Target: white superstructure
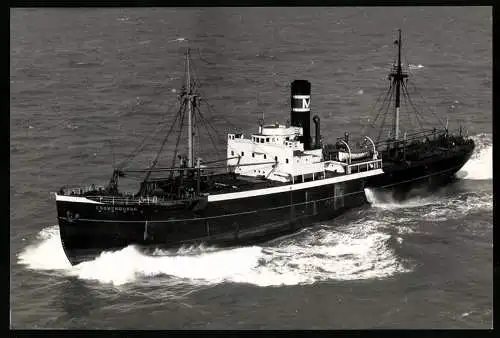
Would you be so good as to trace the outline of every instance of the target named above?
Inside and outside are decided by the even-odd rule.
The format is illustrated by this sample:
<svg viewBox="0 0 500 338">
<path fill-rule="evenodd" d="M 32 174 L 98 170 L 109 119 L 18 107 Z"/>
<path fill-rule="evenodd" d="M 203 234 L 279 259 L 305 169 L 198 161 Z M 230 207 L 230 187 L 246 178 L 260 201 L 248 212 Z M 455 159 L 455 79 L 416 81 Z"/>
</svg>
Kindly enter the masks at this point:
<svg viewBox="0 0 500 338">
<path fill-rule="evenodd" d="M 341 174 L 350 173 L 350 159 L 343 157 L 338 161 L 324 160 L 322 148 L 308 150 L 304 150 L 304 144 L 297 139 L 304 133 L 301 127 L 288 126 L 277 124 L 259 126 L 259 132 L 246 137 L 242 134 L 228 134 L 227 147 L 227 166 L 235 166 L 235 173 L 247 176 L 263 176 L 267 179 L 284 182 L 304 181 L 312 178 L 313 180 L 325 177 L 325 171 L 332 171 Z M 367 169 L 375 169 L 376 163 Z M 377 160 L 375 155 L 372 160 Z"/>
</svg>

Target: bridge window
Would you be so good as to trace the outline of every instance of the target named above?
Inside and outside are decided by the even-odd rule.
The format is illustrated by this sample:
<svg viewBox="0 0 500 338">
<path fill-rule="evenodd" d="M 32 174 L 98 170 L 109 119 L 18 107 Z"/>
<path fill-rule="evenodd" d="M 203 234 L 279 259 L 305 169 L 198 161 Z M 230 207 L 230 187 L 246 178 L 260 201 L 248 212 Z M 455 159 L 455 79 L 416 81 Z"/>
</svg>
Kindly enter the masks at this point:
<svg viewBox="0 0 500 338">
<path fill-rule="evenodd" d="M 244 152 L 241 152 L 241 156 L 244 156 Z"/>
<path fill-rule="evenodd" d="M 289 163 L 289 159 L 287 157 L 286 161 L 287 165 Z"/>
<path fill-rule="evenodd" d="M 266 138 L 266 142 L 269 142 L 270 138 Z"/>
<path fill-rule="evenodd" d="M 231 156 L 234 156 L 234 151 L 231 151 Z"/>
<path fill-rule="evenodd" d="M 255 155 L 256 154 L 252 153 L 252 157 L 255 157 Z"/>
<path fill-rule="evenodd" d="M 264 155 L 264 159 L 268 158 L 267 157 L 265 153 Z"/>
<path fill-rule="evenodd" d="M 264 138 L 261 138 L 260 141 L 260 143 L 264 143 Z"/>
<path fill-rule="evenodd" d="M 288 141 L 289 139 L 289 137 L 287 137 L 284 139 Z"/>
<path fill-rule="evenodd" d="M 278 161 L 278 157 L 276 155 L 274 158 L 276 162 Z"/>
</svg>

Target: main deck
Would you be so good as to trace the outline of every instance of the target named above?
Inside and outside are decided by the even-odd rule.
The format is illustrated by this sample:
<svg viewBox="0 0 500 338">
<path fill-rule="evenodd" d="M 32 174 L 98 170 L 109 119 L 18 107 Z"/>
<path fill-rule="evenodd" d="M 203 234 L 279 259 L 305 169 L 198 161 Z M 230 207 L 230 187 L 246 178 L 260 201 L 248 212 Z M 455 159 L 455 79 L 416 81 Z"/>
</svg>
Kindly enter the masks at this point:
<svg viewBox="0 0 500 338">
<path fill-rule="evenodd" d="M 233 173 L 205 174 L 200 176 L 200 189 L 199 194 L 192 188 L 180 195 L 163 191 L 158 194 L 147 195 L 128 193 L 109 194 L 105 187 L 92 185 L 87 187 L 62 190 L 57 193 L 58 200 L 65 201 L 75 201 L 82 197 L 91 203 L 132 206 L 130 205 L 156 205 L 171 206 L 195 202 L 214 195 L 263 189 L 292 185 L 313 181 L 319 181 L 336 177 L 343 177 L 342 181 L 347 181 L 351 179 L 352 174 L 360 173 L 382 168 L 382 160 L 377 159 L 368 161 L 354 161 L 350 164 L 333 161 L 325 161 L 325 170 L 315 173 L 292 178 L 290 182 L 282 182 L 268 179 L 264 177 L 247 176 Z M 149 183 L 168 184 L 174 184 L 175 179 L 169 178 L 158 178 L 149 180 Z M 329 169 L 331 165 L 343 167 L 343 173 Z M 194 179 L 184 181 L 189 185 L 197 184 Z"/>
</svg>

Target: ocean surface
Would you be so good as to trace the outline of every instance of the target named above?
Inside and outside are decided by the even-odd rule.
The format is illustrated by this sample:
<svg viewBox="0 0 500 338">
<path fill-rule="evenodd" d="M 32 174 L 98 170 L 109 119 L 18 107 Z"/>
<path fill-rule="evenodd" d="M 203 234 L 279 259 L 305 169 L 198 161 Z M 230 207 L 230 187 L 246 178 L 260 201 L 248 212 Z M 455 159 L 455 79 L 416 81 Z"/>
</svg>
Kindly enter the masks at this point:
<svg viewBox="0 0 500 338">
<path fill-rule="evenodd" d="M 99 9 L 11 9 L 10 68 L 11 107 L 10 116 L 10 328 L 155 329 L 348 329 L 371 328 L 493 328 L 492 53 L 492 10 L 487 7 L 314 8 L 231 8 L 179 9 L 169 8 Z M 374 104 L 387 87 L 387 76 L 396 53 L 393 43 L 398 27 L 403 30 L 403 56 L 411 75 L 408 86 L 427 126 L 436 126 L 435 115 L 456 131 L 461 123 L 477 145 L 471 160 L 457 173 L 459 180 L 432 195 L 413 194 L 405 203 L 396 203 L 379 191 L 366 190 L 369 204 L 285 238 L 255 246 L 227 250 L 200 246 L 145 257 L 132 246 L 71 268 L 60 243 L 53 192 L 65 185 L 107 184 L 114 163 L 119 163 L 148 135 L 147 147 L 132 163 L 138 169 L 151 162 L 177 110 L 170 108 L 183 83 L 183 51 L 190 46 L 195 75 L 199 80 L 202 95 L 212 107 L 200 106 L 205 117 L 219 133 L 212 132 L 214 147 L 203 125 L 198 131 L 196 155 L 207 159 L 225 155 L 225 133 L 237 130 L 253 132 L 263 111 L 266 122 L 289 120 L 289 84 L 297 78 L 312 82 L 312 111 L 320 116 L 324 142 L 333 142 L 347 131 L 355 138 L 375 116 Z M 169 140 L 160 162 L 167 166 L 176 142 Z M 402 116 L 402 123 L 411 124 L 414 115 Z"/>
</svg>

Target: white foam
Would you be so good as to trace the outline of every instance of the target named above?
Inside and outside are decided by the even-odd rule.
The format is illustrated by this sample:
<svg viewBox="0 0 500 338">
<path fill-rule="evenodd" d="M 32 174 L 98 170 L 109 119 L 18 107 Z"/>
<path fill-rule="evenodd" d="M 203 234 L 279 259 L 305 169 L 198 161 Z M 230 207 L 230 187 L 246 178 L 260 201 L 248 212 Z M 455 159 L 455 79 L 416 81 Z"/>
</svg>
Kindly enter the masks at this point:
<svg viewBox="0 0 500 338">
<path fill-rule="evenodd" d="M 493 149 L 491 135 L 485 134 L 480 134 L 473 137 L 473 139 L 476 145 L 474 152 L 469 160 L 456 174 L 457 178 L 475 180 L 487 180 L 492 179 L 493 175 L 492 150 Z"/>
<path fill-rule="evenodd" d="M 443 199 L 431 207 L 430 210 L 421 216 L 424 219 L 436 221 L 445 220 L 452 218 L 459 218 L 472 212 L 478 212 L 491 211 L 493 208 L 493 196 L 489 193 L 472 193 L 462 193 L 452 199 Z"/>
<path fill-rule="evenodd" d="M 276 247 L 263 247 L 257 246 L 220 250 L 202 247 L 184 249 L 176 252 L 157 252 L 152 255 L 144 255 L 133 246 L 114 252 L 105 252 L 93 261 L 85 262 L 73 267 L 67 261 L 60 243 L 57 227 L 50 227 L 50 236 L 39 240 L 37 244 L 26 249 L 19 255 L 19 261 L 32 269 L 52 270 L 63 270 L 65 274 L 84 279 L 119 285 L 130 283 L 143 278 L 163 277 L 164 283 L 176 285 L 181 281 L 187 285 L 211 285 L 223 282 L 246 283 L 263 286 L 309 284 L 323 280 L 345 280 L 375 278 L 382 278 L 398 273 L 407 271 L 397 259 L 387 243 L 390 236 L 377 230 L 381 223 L 373 221 L 361 221 L 342 231 L 330 229 L 309 230 L 303 233 L 300 243 L 291 243 Z"/>
<path fill-rule="evenodd" d="M 435 203 L 435 197 L 418 197 L 410 198 L 400 202 L 395 200 L 392 196 L 392 192 L 368 188 L 365 188 L 365 194 L 368 201 L 372 206 L 377 208 L 389 210 L 403 208 L 413 208 L 420 207 L 428 205 Z"/>
<path fill-rule="evenodd" d="M 168 41 L 171 42 L 180 42 L 187 41 L 189 40 L 183 37 L 178 37 L 178 38 L 170 40 Z"/>
<path fill-rule="evenodd" d="M 411 197 L 402 202 L 398 202 L 393 199 L 391 193 L 368 188 L 364 191 L 371 206 L 379 209 L 391 211 L 398 210 L 397 215 L 393 221 L 389 215 L 385 215 L 385 220 L 393 222 L 398 225 L 398 233 L 405 233 L 405 228 L 401 228 L 401 224 L 407 223 L 419 219 L 434 221 L 445 221 L 452 218 L 460 218 L 471 213 L 477 212 L 490 211 L 493 207 L 493 198 L 491 192 L 465 192 L 459 193 L 453 196 L 442 196 L 438 194 L 425 197 Z M 425 207 L 424 212 L 421 207 Z M 404 216 L 406 215 L 410 216 L 410 218 Z M 412 229 L 406 229 L 412 231 Z"/>
<path fill-rule="evenodd" d="M 58 226 L 55 225 L 42 230 L 38 235 L 36 244 L 27 246 L 18 256 L 20 263 L 28 266 L 29 268 L 37 270 L 62 270 L 70 268 L 71 266 L 64 253 L 60 239 Z"/>
<path fill-rule="evenodd" d="M 421 64 L 416 65 L 410 64 L 409 63 L 409 67 L 412 71 L 413 70 L 424 68 L 425 67 Z"/>
</svg>

